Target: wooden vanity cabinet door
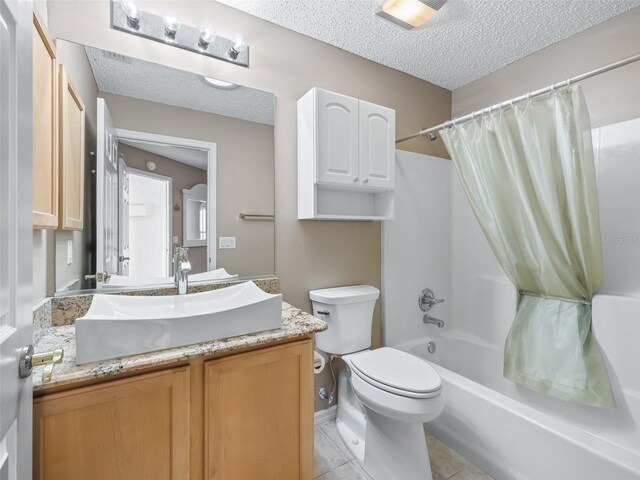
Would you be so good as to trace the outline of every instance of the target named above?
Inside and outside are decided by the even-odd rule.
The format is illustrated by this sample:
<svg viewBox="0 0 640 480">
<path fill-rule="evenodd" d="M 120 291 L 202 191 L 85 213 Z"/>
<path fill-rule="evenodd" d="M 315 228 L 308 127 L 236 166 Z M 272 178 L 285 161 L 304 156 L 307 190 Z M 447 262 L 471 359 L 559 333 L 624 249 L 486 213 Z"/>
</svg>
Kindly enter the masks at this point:
<svg viewBox="0 0 640 480">
<path fill-rule="evenodd" d="M 189 480 L 190 418 L 189 385 L 189 366 L 112 381 L 34 399 L 34 479 L 47 480 Z"/>
<path fill-rule="evenodd" d="M 313 395 L 312 340 L 293 343 L 210 361 L 205 366 L 205 480 L 311 480 L 313 476 Z"/>
<path fill-rule="evenodd" d="M 32 223 L 35 228 L 58 228 L 58 117 L 57 62 L 55 48 L 38 16 L 34 12 L 33 21 L 34 25 L 33 34 L 33 189 L 32 197 L 33 201 Z"/>
<path fill-rule="evenodd" d="M 59 228 L 66 230 L 82 230 L 83 225 L 85 144 L 85 107 L 80 96 L 68 76 L 64 66 L 60 64 L 59 71 L 59 83 L 60 87 L 59 104 L 60 116 L 59 143 L 60 209 Z"/>
</svg>

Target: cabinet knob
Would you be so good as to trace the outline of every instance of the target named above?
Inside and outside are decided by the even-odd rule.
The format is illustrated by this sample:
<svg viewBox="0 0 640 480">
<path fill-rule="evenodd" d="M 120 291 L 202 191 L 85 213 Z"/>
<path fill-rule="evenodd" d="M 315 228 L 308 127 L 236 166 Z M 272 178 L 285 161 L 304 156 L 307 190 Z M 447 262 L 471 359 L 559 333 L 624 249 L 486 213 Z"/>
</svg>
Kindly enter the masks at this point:
<svg viewBox="0 0 640 480">
<path fill-rule="evenodd" d="M 369 182 L 369 178 L 367 177 L 366 176 L 363 180 L 363 183 L 367 183 Z"/>
<path fill-rule="evenodd" d="M 353 180 L 353 182 L 357 182 L 359 181 L 359 177 L 354 177 Z"/>
</svg>

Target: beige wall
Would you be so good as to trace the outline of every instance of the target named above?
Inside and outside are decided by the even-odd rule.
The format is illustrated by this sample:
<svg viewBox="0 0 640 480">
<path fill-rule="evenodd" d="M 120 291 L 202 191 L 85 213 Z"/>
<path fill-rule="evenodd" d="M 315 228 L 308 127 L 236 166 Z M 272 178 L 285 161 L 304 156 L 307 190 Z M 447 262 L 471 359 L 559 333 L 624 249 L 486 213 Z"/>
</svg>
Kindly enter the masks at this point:
<svg viewBox="0 0 640 480">
<path fill-rule="evenodd" d="M 198 25 L 205 19 L 215 23 L 219 35 L 230 38 L 237 32 L 243 32 L 251 48 L 251 67 L 247 69 L 139 38 L 109 29 L 109 2 L 74 2 L 54 0 L 49 4 L 49 20 L 55 36 L 252 87 L 273 92 L 276 96 L 275 143 L 276 270 L 285 300 L 307 311 L 311 309 L 308 293 L 310 289 L 353 284 L 369 284 L 380 287 L 381 224 L 373 222 L 322 222 L 297 220 L 296 101 L 312 87 L 317 86 L 396 109 L 396 135 L 400 137 L 449 119 L 451 111 L 451 93 L 444 89 L 275 25 L 216 2 L 178 1 L 140 2 L 141 9 L 160 14 L 169 8 L 176 9 L 183 24 Z M 430 143 L 422 138 L 402 144 L 403 149 L 445 157 L 446 151 L 440 142 Z M 380 345 L 380 310 L 379 303 L 374 315 L 373 343 Z M 329 385 L 328 372 L 315 383 Z"/>
<path fill-rule="evenodd" d="M 217 143 L 217 186 L 216 228 L 218 236 L 233 236 L 237 238 L 236 249 L 217 250 L 217 266 L 226 268 L 228 272 L 242 276 L 273 275 L 275 271 L 274 247 L 274 222 L 254 222 L 239 220 L 239 212 L 271 213 L 274 208 L 274 130 L 272 126 L 151 102 L 101 92 L 100 96 L 104 98 L 116 127 L 126 129 L 193 139 Z"/>
<path fill-rule="evenodd" d="M 183 207 L 182 190 L 191 188 L 196 184 L 200 183 L 207 184 L 207 171 L 196 168 L 153 153 L 120 143 L 119 148 L 119 153 L 124 156 L 125 162 L 128 167 L 147 172 L 146 164 L 150 161 L 156 163 L 156 168 L 152 173 L 172 178 L 172 193 L 171 206 L 178 205 L 181 209 L 177 212 L 172 208 L 172 236 L 178 236 L 178 245 L 182 245 L 183 239 Z M 207 251 L 206 247 L 189 247 L 189 257 L 193 273 L 205 272 L 207 268 Z"/>
<path fill-rule="evenodd" d="M 453 92 L 452 110 L 454 115 L 458 116 L 525 93 L 608 64 L 640 52 L 640 8 L 636 8 L 509 65 L 495 72 L 458 89 Z M 640 62 L 621 68 L 581 82 L 585 95 L 594 127 L 640 117 Z"/>
</svg>

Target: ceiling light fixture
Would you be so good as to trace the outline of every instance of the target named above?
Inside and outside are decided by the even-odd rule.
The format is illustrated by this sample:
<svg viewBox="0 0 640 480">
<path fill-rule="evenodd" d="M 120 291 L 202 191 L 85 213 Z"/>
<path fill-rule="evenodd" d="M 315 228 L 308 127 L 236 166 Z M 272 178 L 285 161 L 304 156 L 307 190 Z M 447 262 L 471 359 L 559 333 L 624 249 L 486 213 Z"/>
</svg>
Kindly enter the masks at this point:
<svg viewBox="0 0 640 480">
<path fill-rule="evenodd" d="M 121 0 L 121 6 L 126 16 L 128 25 L 131 29 L 138 30 L 140 25 L 141 10 L 137 6 L 133 0 Z"/>
<path fill-rule="evenodd" d="M 200 28 L 200 35 L 198 41 L 198 47 L 203 50 L 208 50 L 209 44 L 216 40 L 216 33 L 215 29 L 212 25 L 208 24 L 203 24 Z"/>
<path fill-rule="evenodd" d="M 203 76 L 204 80 L 210 85 L 216 88 L 223 89 L 227 89 L 229 90 L 238 87 L 238 85 L 233 83 L 224 81 L 210 77 L 206 76 Z"/>
<path fill-rule="evenodd" d="M 181 24 L 176 14 L 173 10 L 169 10 L 163 15 L 165 34 L 166 39 L 170 41 L 174 41 L 176 37 L 177 32 Z"/>
<path fill-rule="evenodd" d="M 447 1 L 445 0 L 386 0 L 381 9 L 376 14 L 406 29 L 412 29 L 423 24 L 433 17 Z"/>
</svg>

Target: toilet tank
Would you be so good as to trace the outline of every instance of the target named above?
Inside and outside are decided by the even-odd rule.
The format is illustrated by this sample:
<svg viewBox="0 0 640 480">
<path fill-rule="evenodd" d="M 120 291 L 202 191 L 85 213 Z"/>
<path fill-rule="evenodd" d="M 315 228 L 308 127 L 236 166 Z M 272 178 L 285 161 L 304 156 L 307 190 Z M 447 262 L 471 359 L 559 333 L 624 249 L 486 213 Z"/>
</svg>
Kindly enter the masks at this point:
<svg viewBox="0 0 640 480">
<path fill-rule="evenodd" d="M 351 353 L 369 348 L 371 344 L 372 320 L 375 304 L 380 292 L 377 288 L 366 285 L 360 285 L 316 290 L 309 291 L 309 295 L 313 305 L 313 315 L 327 322 L 329 327 L 327 331 L 316 334 L 316 347 L 326 353 L 342 355 Z"/>
</svg>

